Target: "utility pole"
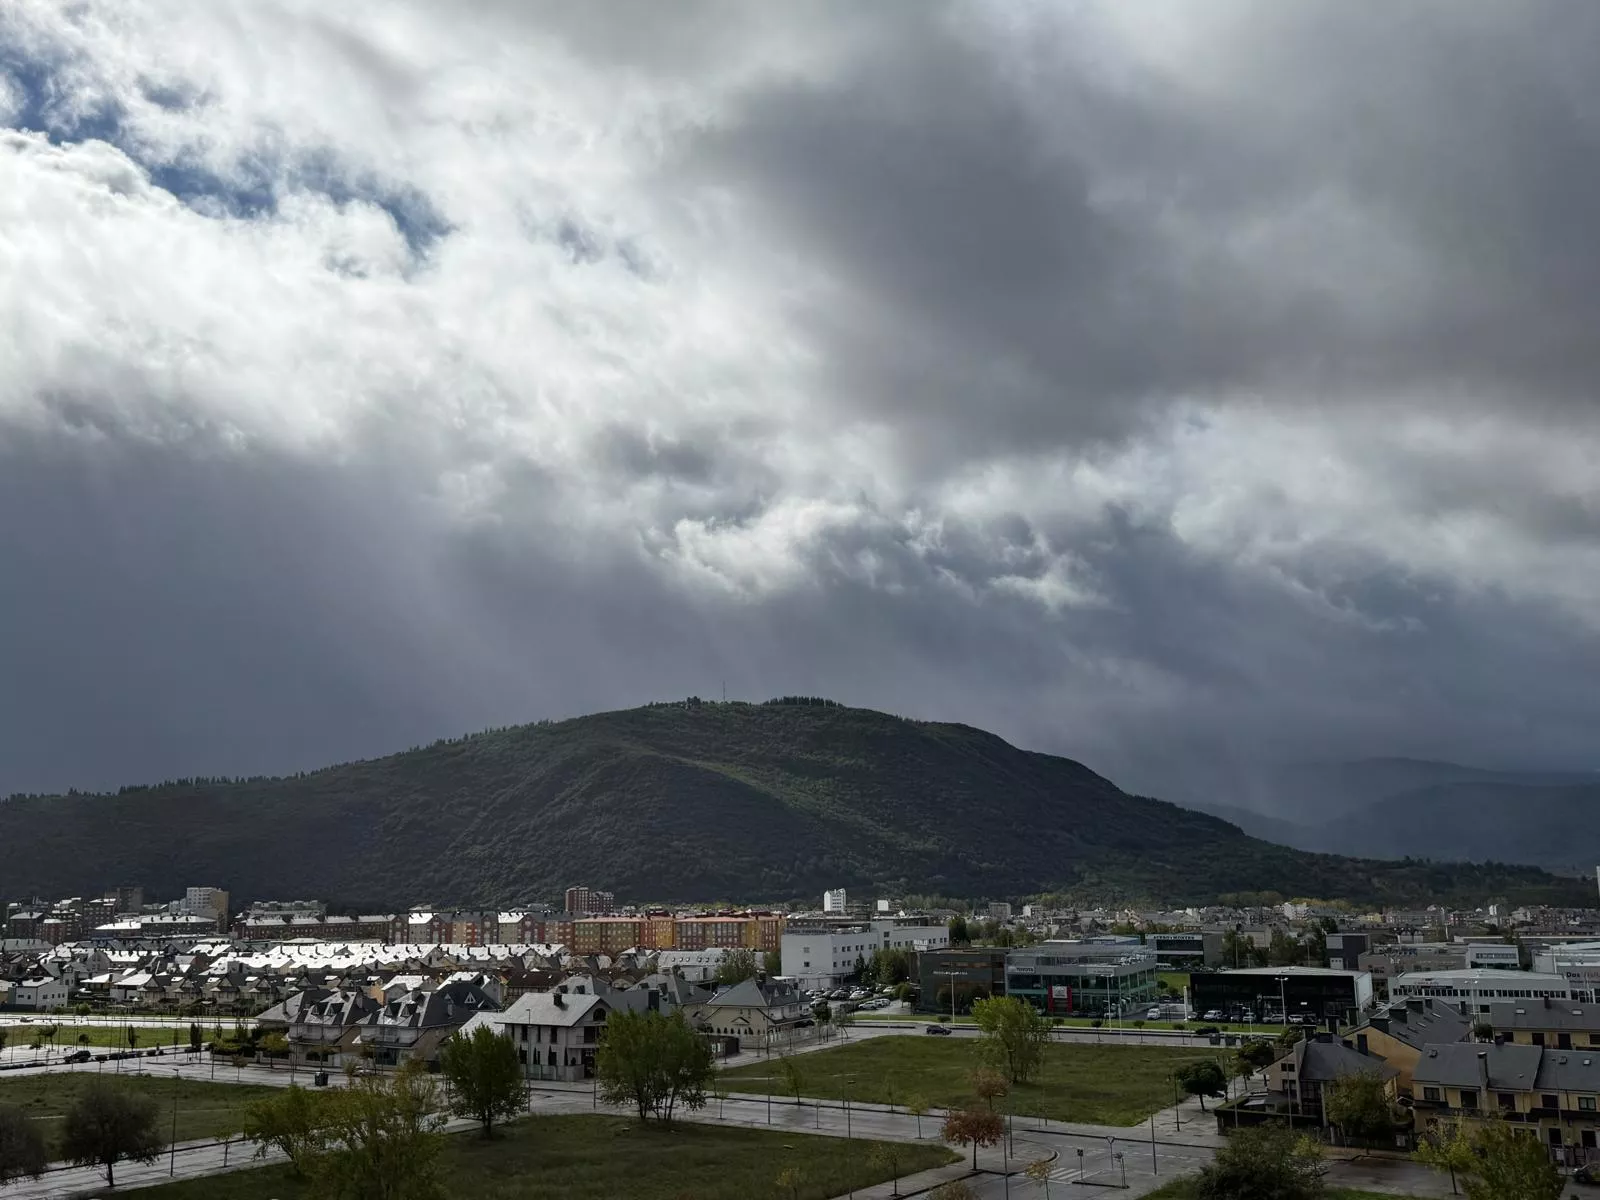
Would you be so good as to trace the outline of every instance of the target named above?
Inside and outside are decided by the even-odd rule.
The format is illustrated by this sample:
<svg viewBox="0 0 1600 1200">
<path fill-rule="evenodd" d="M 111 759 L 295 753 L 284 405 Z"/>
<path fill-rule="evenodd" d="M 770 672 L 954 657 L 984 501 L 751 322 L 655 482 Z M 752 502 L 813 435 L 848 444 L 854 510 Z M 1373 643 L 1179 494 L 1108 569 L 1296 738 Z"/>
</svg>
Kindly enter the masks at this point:
<svg viewBox="0 0 1600 1200">
<path fill-rule="evenodd" d="M 1154 1114 L 1152 1113 L 1150 1117 L 1150 1144 L 1152 1160 L 1152 1174 L 1159 1175 L 1157 1159 Z"/>
</svg>

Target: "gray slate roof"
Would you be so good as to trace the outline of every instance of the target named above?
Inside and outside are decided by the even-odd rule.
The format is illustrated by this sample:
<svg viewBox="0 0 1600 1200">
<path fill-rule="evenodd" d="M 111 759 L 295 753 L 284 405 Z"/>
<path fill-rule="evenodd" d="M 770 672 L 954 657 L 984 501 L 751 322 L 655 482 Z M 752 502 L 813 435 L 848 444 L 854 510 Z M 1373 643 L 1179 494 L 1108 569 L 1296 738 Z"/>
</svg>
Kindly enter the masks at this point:
<svg viewBox="0 0 1600 1200">
<path fill-rule="evenodd" d="M 1441 1000 L 1430 999 L 1425 1003 L 1421 1000 L 1394 1003 L 1386 1012 L 1376 1015 L 1368 1022 L 1372 1027 L 1386 1032 L 1397 1040 L 1419 1050 L 1430 1044 L 1448 1044 L 1467 1040 L 1471 1036 L 1472 1022 L 1453 1006 Z"/>
<path fill-rule="evenodd" d="M 1546 1004 L 1539 1000 L 1527 1000 L 1496 1002 L 1490 1005 L 1489 1022 L 1497 1032 L 1510 1032 L 1520 1030 L 1546 1030 L 1581 1033 L 1600 1032 L 1600 1004 L 1553 999 Z"/>
<path fill-rule="evenodd" d="M 1544 1052 L 1538 1047 L 1509 1044 L 1454 1043 L 1426 1046 L 1414 1071 L 1414 1084 L 1423 1084 L 1511 1091 L 1536 1089 Z M 1484 1080 L 1485 1067 L 1487 1071 L 1487 1085 Z"/>
</svg>

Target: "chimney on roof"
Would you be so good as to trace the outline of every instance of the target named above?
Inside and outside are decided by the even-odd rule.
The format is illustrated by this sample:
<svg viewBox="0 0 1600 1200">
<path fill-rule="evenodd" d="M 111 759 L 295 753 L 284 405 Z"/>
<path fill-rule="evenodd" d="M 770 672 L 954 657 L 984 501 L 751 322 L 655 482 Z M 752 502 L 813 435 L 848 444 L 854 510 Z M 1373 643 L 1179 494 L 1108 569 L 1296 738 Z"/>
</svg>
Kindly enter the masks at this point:
<svg viewBox="0 0 1600 1200">
<path fill-rule="evenodd" d="M 565 1009 L 564 989 L 559 989 L 552 994 L 554 1003 L 557 1008 Z"/>
<path fill-rule="evenodd" d="M 1426 997 L 1423 1002 L 1426 1009 L 1431 1010 L 1434 1008 L 1434 999 L 1431 997 Z"/>
<path fill-rule="evenodd" d="M 1488 1050 L 1479 1050 L 1477 1055 L 1481 1085 L 1483 1091 L 1487 1092 L 1489 1085 Z"/>
<path fill-rule="evenodd" d="M 1407 1000 L 1407 1007 L 1411 1010 L 1420 1013 L 1425 1009 L 1422 998 L 1412 997 Z"/>
<path fill-rule="evenodd" d="M 1543 999 L 1543 1004 L 1544 1008 L 1549 1009 L 1551 1006 L 1551 1000 L 1549 996 L 1545 996 Z"/>
</svg>

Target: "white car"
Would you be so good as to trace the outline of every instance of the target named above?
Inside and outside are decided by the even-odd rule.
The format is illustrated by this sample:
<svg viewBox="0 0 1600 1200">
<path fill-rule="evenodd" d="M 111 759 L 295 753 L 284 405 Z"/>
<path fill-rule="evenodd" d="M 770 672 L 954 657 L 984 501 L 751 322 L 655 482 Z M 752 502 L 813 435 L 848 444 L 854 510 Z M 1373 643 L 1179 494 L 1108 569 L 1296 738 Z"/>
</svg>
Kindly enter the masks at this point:
<svg viewBox="0 0 1600 1200">
<path fill-rule="evenodd" d="M 1220 1021 L 1223 1017 L 1223 1013 L 1219 1010 L 1212 1009 L 1205 1012 L 1202 1019 L 1206 1021 Z"/>
<path fill-rule="evenodd" d="M 1160 1008 L 1152 1008 L 1147 1013 L 1145 1019 L 1148 1020 L 1158 1020 L 1163 1016 Z"/>
</svg>

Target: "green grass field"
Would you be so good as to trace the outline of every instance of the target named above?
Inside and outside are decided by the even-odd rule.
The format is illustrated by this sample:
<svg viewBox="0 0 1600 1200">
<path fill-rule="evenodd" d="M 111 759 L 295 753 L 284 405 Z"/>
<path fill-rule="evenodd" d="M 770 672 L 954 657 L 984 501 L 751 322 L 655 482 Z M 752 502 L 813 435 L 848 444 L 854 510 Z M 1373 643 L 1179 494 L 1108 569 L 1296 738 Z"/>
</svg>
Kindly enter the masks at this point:
<svg viewBox="0 0 1600 1200">
<path fill-rule="evenodd" d="M 1146 1193 L 1144 1200 L 1193 1200 L 1194 1190 L 1192 1179 L 1186 1178 L 1171 1182 L 1152 1192 Z M 1324 1200 L 1407 1200 L 1409 1198 L 1388 1193 L 1376 1193 L 1336 1188 L 1330 1188 L 1324 1194 Z"/>
<path fill-rule="evenodd" d="M 177 1134 L 178 1141 L 220 1136 L 237 1129 L 245 1108 L 258 1097 L 276 1092 L 276 1088 L 177 1080 L 170 1077 L 115 1075 L 108 1069 L 104 1075 L 79 1072 L 0 1079 L 0 1104 L 16 1105 L 43 1126 L 53 1154 L 62 1117 L 89 1082 L 99 1077 L 153 1099 L 161 1115 L 160 1128 L 164 1137 L 171 1137 L 174 1102 L 176 1098 Z"/>
<path fill-rule="evenodd" d="M 1131 1126 L 1175 1101 L 1170 1074 L 1186 1063 L 1215 1056 L 1209 1051 L 1140 1046 L 1060 1043 L 1047 1048 L 1044 1068 L 1036 1081 L 1018 1087 L 1003 1104 L 1010 1112 L 1059 1120 Z M 933 1107 L 959 1107 L 973 1102 L 969 1076 L 980 1063 L 975 1039 L 888 1036 L 866 1039 L 793 1058 L 803 1077 L 802 1095 L 840 1100 L 847 1092 L 852 1100 L 902 1105 L 912 1096 L 921 1096 Z M 776 1060 L 735 1068 L 720 1077 L 734 1091 L 788 1093 Z"/>
<path fill-rule="evenodd" d="M 52 1040 L 41 1038 L 40 1029 L 48 1027 L 44 1022 L 25 1025 L 5 1026 L 8 1047 L 30 1046 L 36 1043 L 67 1052 L 80 1048 L 95 1049 L 128 1049 L 128 1028 L 124 1026 L 81 1026 L 63 1023 L 57 1025 L 57 1036 Z M 169 1028 L 134 1027 L 135 1048 L 143 1050 L 155 1047 L 188 1046 L 188 1027 L 175 1027 Z M 211 1028 L 202 1026 L 203 1039 L 209 1040 L 214 1036 Z M 233 1029 L 231 1022 L 225 1029 L 229 1032 Z M 179 1041 L 174 1043 L 174 1033 Z"/>
<path fill-rule="evenodd" d="M 438 1173 L 450 1195 L 483 1200 L 671 1200 L 691 1194 L 698 1200 L 753 1200 L 779 1196 L 778 1173 L 795 1166 L 802 1175 L 801 1200 L 823 1200 L 890 1179 L 890 1170 L 869 1160 L 876 1143 L 769 1130 L 684 1124 L 665 1130 L 630 1119 L 604 1116 L 534 1116 L 503 1127 L 503 1136 L 487 1143 L 469 1133 L 448 1137 Z M 314 1191 L 279 1165 L 144 1189 L 139 1194 L 152 1200 L 309 1200 Z M 904 1175 L 956 1161 L 955 1153 L 935 1145 L 899 1145 L 899 1172 Z"/>
</svg>

